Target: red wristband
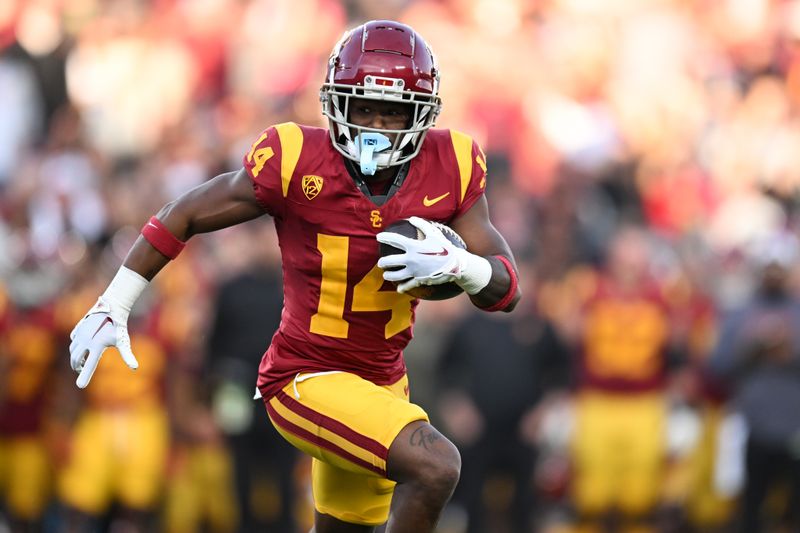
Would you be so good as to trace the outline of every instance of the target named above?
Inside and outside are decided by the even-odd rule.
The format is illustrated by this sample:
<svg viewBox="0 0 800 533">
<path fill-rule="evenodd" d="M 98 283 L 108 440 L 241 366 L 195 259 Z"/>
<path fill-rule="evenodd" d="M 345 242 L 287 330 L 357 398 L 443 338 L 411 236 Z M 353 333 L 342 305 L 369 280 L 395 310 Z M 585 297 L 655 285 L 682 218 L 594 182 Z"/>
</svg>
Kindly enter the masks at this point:
<svg viewBox="0 0 800 533">
<path fill-rule="evenodd" d="M 185 246 L 185 242 L 181 241 L 170 232 L 163 223 L 153 215 L 141 231 L 142 236 L 158 251 L 169 259 L 175 259 Z"/>
<path fill-rule="evenodd" d="M 516 272 L 511 263 L 506 257 L 497 254 L 495 257 L 503 263 L 509 273 L 510 279 L 510 284 L 507 292 L 501 300 L 494 304 L 488 307 L 482 307 L 481 310 L 489 312 L 499 311 L 506 308 L 514 297 L 516 293 L 518 285 L 518 278 Z"/>
</svg>

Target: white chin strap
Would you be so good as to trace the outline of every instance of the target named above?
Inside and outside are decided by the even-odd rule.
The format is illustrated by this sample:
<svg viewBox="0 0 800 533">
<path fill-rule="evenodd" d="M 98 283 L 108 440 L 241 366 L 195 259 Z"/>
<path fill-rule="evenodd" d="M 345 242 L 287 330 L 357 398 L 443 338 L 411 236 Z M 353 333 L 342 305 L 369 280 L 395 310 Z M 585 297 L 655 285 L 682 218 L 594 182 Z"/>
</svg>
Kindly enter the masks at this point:
<svg viewBox="0 0 800 533">
<path fill-rule="evenodd" d="M 392 163 L 392 159 L 396 160 L 399 155 L 399 151 L 389 151 L 385 153 L 380 153 L 391 148 L 392 144 L 388 137 L 382 134 L 370 132 L 364 132 L 356 136 L 355 142 L 348 139 L 346 142 L 346 148 L 349 154 L 359 161 L 361 172 L 366 175 L 374 175 L 378 168 L 388 168 Z"/>
</svg>

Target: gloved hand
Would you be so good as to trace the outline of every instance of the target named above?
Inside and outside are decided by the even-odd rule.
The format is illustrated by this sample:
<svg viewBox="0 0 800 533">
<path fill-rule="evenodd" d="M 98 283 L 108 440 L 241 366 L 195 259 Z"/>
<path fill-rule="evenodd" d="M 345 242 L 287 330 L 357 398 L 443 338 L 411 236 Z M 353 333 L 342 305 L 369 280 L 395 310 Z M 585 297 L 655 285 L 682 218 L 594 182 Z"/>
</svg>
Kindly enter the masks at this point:
<svg viewBox="0 0 800 533">
<path fill-rule="evenodd" d="M 378 266 L 384 269 L 383 279 L 393 282 L 400 282 L 397 287 L 398 292 L 403 293 L 422 285 L 435 285 L 451 282 L 455 282 L 469 294 L 476 294 L 488 284 L 491 277 L 491 266 L 487 260 L 451 243 L 437 224 L 418 217 L 409 217 L 409 222 L 422 232 L 424 237 L 418 240 L 409 238 L 392 232 L 380 232 L 375 238 L 380 242 L 401 249 L 404 253 L 386 256 L 379 259 Z"/>
<path fill-rule="evenodd" d="M 132 352 L 127 325 L 128 312 L 121 309 L 114 309 L 111 304 L 100 297 L 97 302 L 71 332 L 70 359 L 72 369 L 80 373 L 75 384 L 80 388 L 85 388 L 91 379 L 106 348 L 113 346 L 117 348 L 127 366 L 133 369 L 138 368 L 138 363 Z"/>
<path fill-rule="evenodd" d="M 134 303 L 149 282 L 137 272 L 123 266 L 119 270 L 109 286 L 97 302 L 78 323 L 70 334 L 70 361 L 72 369 L 80 374 L 75 383 L 80 388 L 85 388 L 91 379 L 106 348 L 113 346 L 117 348 L 127 366 L 133 369 L 138 368 L 138 363 L 132 352 L 127 325 L 128 316 Z"/>
</svg>

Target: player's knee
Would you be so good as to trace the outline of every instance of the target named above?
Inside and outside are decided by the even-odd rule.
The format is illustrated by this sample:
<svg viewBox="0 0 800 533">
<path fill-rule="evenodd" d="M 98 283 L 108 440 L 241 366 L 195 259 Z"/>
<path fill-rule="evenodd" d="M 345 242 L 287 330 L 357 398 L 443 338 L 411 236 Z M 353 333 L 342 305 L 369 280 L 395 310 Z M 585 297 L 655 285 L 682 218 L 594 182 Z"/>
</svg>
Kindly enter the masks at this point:
<svg viewBox="0 0 800 533">
<path fill-rule="evenodd" d="M 419 421 L 410 424 L 404 428 L 395 440 L 389 450 L 388 470 L 390 479 L 403 483 L 413 483 L 428 490 L 443 492 L 451 491 L 457 483 L 460 476 L 461 464 L 461 457 L 457 447 L 427 422 Z"/>
<path fill-rule="evenodd" d="M 417 470 L 417 479 L 421 485 L 435 489 L 442 492 L 451 493 L 459 481 L 461 468 L 461 457 L 459 452 L 455 445 L 446 439 L 439 453 L 429 461 L 422 462 Z"/>
<path fill-rule="evenodd" d="M 450 492 L 454 490 L 460 478 L 461 466 L 461 457 L 457 447 L 448 441 L 450 445 L 451 453 L 447 455 L 447 460 L 442 463 L 438 478 L 445 489 Z"/>
</svg>

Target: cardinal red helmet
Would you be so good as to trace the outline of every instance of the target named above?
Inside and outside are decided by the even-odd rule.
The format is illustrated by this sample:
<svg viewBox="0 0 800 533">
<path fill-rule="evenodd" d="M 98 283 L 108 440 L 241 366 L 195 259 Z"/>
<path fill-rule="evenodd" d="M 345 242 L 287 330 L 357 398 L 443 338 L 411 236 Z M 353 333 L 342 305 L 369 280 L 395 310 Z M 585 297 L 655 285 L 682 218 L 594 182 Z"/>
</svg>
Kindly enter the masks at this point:
<svg viewBox="0 0 800 533">
<path fill-rule="evenodd" d="M 323 113 L 329 120 L 331 138 L 335 148 L 347 158 L 357 162 L 359 153 L 353 142 L 361 132 L 396 133 L 391 150 L 381 152 L 377 160 L 378 169 L 404 163 L 418 154 L 427 131 L 433 126 L 441 108 L 439 95 L 439 72 L 434 54 L 422 37 L 409 26 L 393 21 L 381 20 L 368 22 L 347 32 L 335 46 L 329 59 L 326 80 L 320 91 Z M 412 107 L 411 119 L 405 130 L 385 130 L 358 126 L 349 121 L 350 102 L 352 97 L 406 103 Z"/>
</svg>

